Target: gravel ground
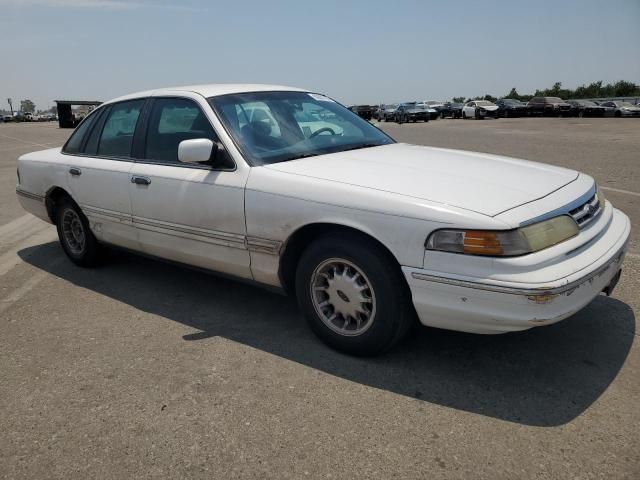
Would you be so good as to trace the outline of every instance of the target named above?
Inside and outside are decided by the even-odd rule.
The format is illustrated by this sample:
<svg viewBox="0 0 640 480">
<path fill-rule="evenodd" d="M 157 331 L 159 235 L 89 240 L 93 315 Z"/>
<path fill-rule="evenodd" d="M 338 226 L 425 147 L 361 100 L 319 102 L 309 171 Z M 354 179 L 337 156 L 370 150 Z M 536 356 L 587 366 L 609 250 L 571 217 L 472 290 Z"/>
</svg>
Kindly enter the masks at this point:
<svg viewBox="0 0 640 480">
<path fill-rule="evenodd" d="M 113 253 L 108 264 L 96 270 L 79 269 L 64 258 L 52 227 L 23 213 L 14 196 L 16 157 L 22 153 L 61 144 L 70 133 L 52 124 L 0 124 L 0 406 L 0 478 L 116 478 L 346 478 L 575 479 L 640 477 L 639 347 L 635 341 L 640 307 L 640 245 L 638 238 L 640 215 L 640 121 L 636 119 L 533 119 L 445 120 L 413 125 L 381 124 L 398 141 L 503 154 L 580 169 L 596 177 L 612 202 L 631 216 L 634 232 L 622 279 L 612 297 L 600 297 L 576 316 L 553 326 L 499 336 L 479 336 L 422 328 L 389 355 L 373 359 L 355 359 L 330 351 L 312 335 L 301 320 L 293 300 L 232 281 L 122 253 Z"/>
</svg>

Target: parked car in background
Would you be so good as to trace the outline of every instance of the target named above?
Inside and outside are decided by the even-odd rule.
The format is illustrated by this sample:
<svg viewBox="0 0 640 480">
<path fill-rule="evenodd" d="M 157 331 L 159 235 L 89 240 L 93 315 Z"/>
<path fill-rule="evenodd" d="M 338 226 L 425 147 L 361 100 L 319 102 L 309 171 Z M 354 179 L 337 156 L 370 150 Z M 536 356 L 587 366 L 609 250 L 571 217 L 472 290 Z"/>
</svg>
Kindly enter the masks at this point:
<svg viewBox="0 0 640 480">
<path fill-rule="evenodd" d="M 516 99 L 506 98 L 498 99 L 495 103 L 498 107 L 498 115 L 505 118 L 510 117 L 519 117 L 528 115 L 529 111 L 529 108 L 526 103 Z"/>
<path fill-rule="evenodd" d="M 462 109 L 465 104 L 452 102 L 447 102 L 442 106 L 440 110 L 440 114 L 441 118 L 461 118 L 462 114 Z"/>
<path fill-rule="evenodd" d="M 374 111 L 374 107 L 370 105 L 357 105 L 350 107 L 351 112 L 352 111 L 362 118 L 366 120 L 371 120 L 373 116 Z"/>
<path fill-rule="evenodd" d="M 4 116 L 3 114 L 3 121 L 6 123 L 15 121 L 13 116 L 9 114 L 5 114 Z"/>
<path fill-rule="evenodd" d="M 488 117 L 496 119 L 498 118 L 498 106 L 490 101 L 484 100 L 475 100 L 466 103 L 462 109 L 462 118 L 466 119 L 468 118 L 483 119 Z"/>
<path fill-rule="evenodd" d="M 533 97 L 528 103 L 529 111 L 532 115 L 555 116 L 568 116 L 571 114 L 572 106 L 559 97 Z"/>
<path fill-rule="evenodd" d="M 605 101 L 600 103 L 601 106 L 605 108 L 605 115 L 609 116 L 620 117 L 633 117 L 640 116 L 640 107 L 639 107 L 628 102 L 616 101 Z"/>
<path fill-rule="evenodd" d="M 606 108 L 593 102 L 588 100 L 577 99 L 575 100 L 567 100 L 567 103 L 571 105 L 571 115 L 579 117 L 603 117 L 605 114 Z"/>
<path fill-rule="evenodd" d="M 394 120 L 395 113 L 398 107 L 398 104 L 386 104 L 379 107 L 377 114 L 377 120 L 387 122 Z"/>
<path fill-rule="evenodd" d="M 444 106 L 445 102 L 441 101 L 430 100 L 428 101 L 423 101 L 424 104 L 438 111 Z"/>
<path fill-rule="evenodd" d="M 430 119 L 430 112 L 422 106 L 418 106 L 415 102 L 407 102 L 399 105 L 394 114 L 394 118 L 396 122 L 401 124 L 404 123 L 421 121 L 428 122 Z"/>
<path fill-rule="evenodd" d="M 610 294 L 618 281 L 630 234 L 630 219 L 605 200 L 592 177 L 573 170 L 493 155 L 397 143 L 386 134 L 325 96 L 296 88 L 258 85 L 204 85 L 139 92 L 104 103 L 81 123 L 64 146 L 25 154 L 18 159 L 16 194 L 25 210 L 56 226 L 62 249 L 73 264 L 89 268 L 99 263 L 107 244 L 249 280 L 294 295 L 312 330 L 332 347 L 351 354 L 370 355 L 386 351 L 406 336 L 416 317 L 425 325 L 482 334 L 513 332 L 553 324 L 581 310 L 603 291 Z M 298 110 L 315 116 L 326 110 L 344 130 L 344 135 L 304 136 L 294 115 Z M 278 124 L 267 130 L 262 121 L 248 121 L 244 112 L 260 104 Z M 228 295 L 224 288 L 209 290 L 210 295 Z"/>
<path fill-rule="evenodd" d="M 430 120 L 435 120 L 439 118 L 440 116 L 440 107 L 437 108 L 427 102 L 416 102 L 416 106 L 422 108 L 428 112 Z"/>
</svg>

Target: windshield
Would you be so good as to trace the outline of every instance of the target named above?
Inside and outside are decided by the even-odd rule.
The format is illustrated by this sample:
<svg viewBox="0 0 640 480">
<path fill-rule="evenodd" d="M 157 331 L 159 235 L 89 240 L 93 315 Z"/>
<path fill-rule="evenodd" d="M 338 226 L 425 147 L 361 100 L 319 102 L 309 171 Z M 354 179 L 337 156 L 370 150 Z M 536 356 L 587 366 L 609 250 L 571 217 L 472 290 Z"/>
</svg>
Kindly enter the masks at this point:
<svg viewBox="0 0 640 480">
<path fill-rule="evenodd" d="M 303 92 L 270 91 L 223 95 L 210 98 L 209 102 L 217 113 L 227 130 L 246 158 L 254 165 L 260 165 L 331 153 L 394 143 L 392 139 L 366 121 L 336 102 L 322 95 Z"/>
<path fill-rule="evenodd" d="M 547 103 L 564 103 L 564 102 L 561 98 L 557 97 L 547 97 L 546 100 Z"/>
<path fill-rule="evenodd" d="M 522 102 L 518 100 L 514 99 L 503 99 L 501 100 L 503 103 L 510 104 L 521 104 Z"/>
<path fill-rule="evenodd" d="M 632 107 L 636 106 L 628 102 L 619 102 L 616 104 L 620 107 Z"/>
<path fill-rule="evenodd" d="M 475 101 L 476 105 L 481 106 L 493 106 L 494 104 L 492 102 L 486 101 Z"/>
</svg>

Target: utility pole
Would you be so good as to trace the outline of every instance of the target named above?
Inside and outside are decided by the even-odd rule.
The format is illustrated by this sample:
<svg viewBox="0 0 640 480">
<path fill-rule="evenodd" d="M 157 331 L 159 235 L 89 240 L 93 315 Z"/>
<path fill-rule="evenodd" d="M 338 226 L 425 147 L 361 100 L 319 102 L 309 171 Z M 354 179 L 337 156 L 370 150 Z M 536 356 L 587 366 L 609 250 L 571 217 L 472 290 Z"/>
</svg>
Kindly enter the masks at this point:
<svg viewBox="0 0 640 480">
<path fill-rule="evenodd" d="M 13 113 L 12 100 L 13 99 L 9 98 L 7 100 L 10 107 L 11 115 L 13 118 Z"/>
</svg>

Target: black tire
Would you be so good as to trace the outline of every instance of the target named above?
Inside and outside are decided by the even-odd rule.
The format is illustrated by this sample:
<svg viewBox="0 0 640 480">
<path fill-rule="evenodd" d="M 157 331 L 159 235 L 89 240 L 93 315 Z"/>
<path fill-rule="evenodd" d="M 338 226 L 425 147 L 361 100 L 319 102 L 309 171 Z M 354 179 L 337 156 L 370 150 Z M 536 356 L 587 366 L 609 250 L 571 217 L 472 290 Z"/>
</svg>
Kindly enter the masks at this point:
<svg viewBox="0 0 640 480">
<path fill-rule="evenodd" d="M 476 120 L 480 120 L 483 118 L 480 115 L 479 111 L 477 108 L 475 111 L 475 118 Z"/>
<path fill-rule="evenodd" d="M 467 119 L 466 112 L 463 111 L 462 114 L 462 119 Z"/>
<path fill-rule="evenodd" d="M 101 259 L 102 250 L 101 246 L 89 228 L 89 223 L 82 211 L 70 198 L 64 197 L 56 204 L 55 213 L 56 225 L 60 243 L 65 253 L 74 264 L 84 267 L 93 267 L 98 265 Z M 67 223 L 67 232 L 70 228 L 68 225 L 69 221 L 73 222 L 76 218 L 80 223 L 74 223 L 77 227 L 82 232 L 84 240 L 81 244 L 72 245 L 69 235 L 65 233 L 65 223 Z"/>
<path fill-rule="evenodd" d="M 346 232 L 338 232 L 328 234 L 318 239 L 305 250 L 298 264 L 296 272 L 296 294 L 299 306 L 309 325 L 316 335 L 332 348 L 351 355 L 368 356 L 380 354 L 390 349 L 403 338 L 415 321 L 415 315 L 408 286 L 397 263 L 390 257 L 389 253 L 372 240 L 356 233 Z M 346 335 L 338 332 L 328 326 L 317 311 L 312 296 L 317 289 L 312 290 L 314 273 L 323 263 L 335 260 L 347 260 L 363 273 L 371 287 L 370 293 L 374 299 L 372 306 L 373 315 L 367 322 L 369 326 L 359 334 Z M 343 298 L 339 290 L 338 295 Z"/>
<path fill-rule="evenodd" d="M 621 118 L 622 115 L 620 111 L 616 111 L 615 113 L 615 117 L 617 118 Z"/>
</svg>

